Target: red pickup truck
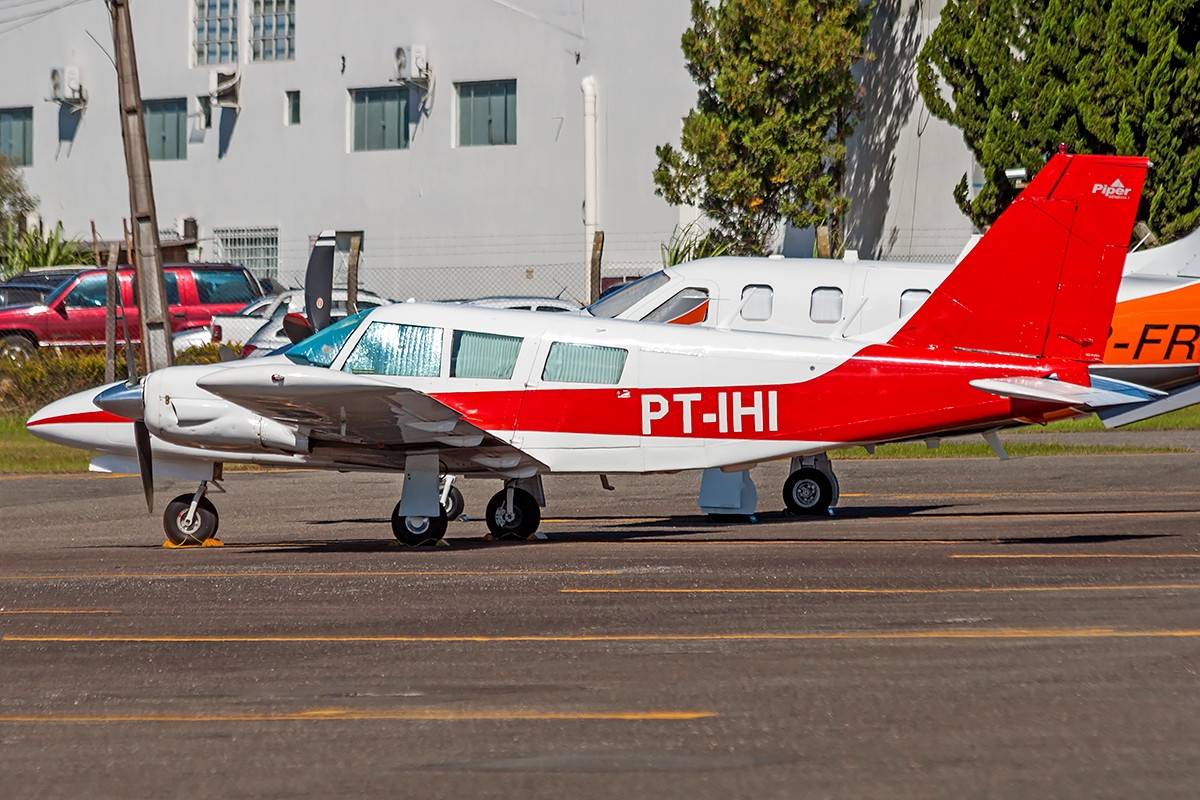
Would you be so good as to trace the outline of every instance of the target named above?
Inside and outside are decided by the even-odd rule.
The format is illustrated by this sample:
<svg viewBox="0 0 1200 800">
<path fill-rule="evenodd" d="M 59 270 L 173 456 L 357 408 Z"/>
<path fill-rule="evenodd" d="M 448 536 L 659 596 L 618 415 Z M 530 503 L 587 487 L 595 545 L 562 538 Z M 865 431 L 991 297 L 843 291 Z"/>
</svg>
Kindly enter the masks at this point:
<svg viewBox="0 0 1200 800">
<path fill-rule="evenodd" d="M 104 269 L 89 269 L 81 272 L 63 284 L 43 304 L 13 306 L 0 309 L 0 349 L 16 360 L 28 357 L 39 347 L 103 347 L 105 337 L 107 275 Z M 214 314 L 233 313 L 264 294 L 260 284 L 244 267 L 225 264 L 178 264 L 165 266 L 164 271 L 172 332 L 206 326 Z M 118 272 L 121 305 L 126 318 L 131 340 L 141 341 L 134 272 L 131 267 L 122 267 Z M 123 326 L 117 323 L 118 342 L 123 340 Z"/>
</svg>

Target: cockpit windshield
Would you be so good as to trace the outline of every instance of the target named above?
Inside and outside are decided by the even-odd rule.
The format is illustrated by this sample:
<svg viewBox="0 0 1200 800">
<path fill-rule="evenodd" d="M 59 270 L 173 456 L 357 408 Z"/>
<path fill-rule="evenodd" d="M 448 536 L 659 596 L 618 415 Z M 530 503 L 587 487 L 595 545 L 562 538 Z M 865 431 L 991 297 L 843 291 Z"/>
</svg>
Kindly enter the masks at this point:
<svg viewBox="0 0 1200 800">
<path fill-rule="evenodd" d="M 606 318 L 615 318 L 629 309 L 671 280 L 663 271 L 658 271 L 633 282 L 626 284 L 612 293 L 587 307 L 587 311 L 595 317 Z"/>
<path fill-rule="evenodd" d="M 369 311 L 363 311 L 345 318 L 294 345 L 283 354 L 294 363 L 308 366 L 329 367 L 337 356 L 344 344 L 357 327 L 365 318 Z"/>
</svg>

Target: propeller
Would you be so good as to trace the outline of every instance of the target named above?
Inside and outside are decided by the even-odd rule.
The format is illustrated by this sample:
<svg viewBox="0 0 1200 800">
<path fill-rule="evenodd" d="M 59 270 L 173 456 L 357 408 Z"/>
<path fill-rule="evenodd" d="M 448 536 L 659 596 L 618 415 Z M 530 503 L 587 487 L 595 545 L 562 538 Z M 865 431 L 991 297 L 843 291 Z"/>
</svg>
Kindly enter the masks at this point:
<svg viewBox="0 0 1200 800">
<path fill-rule="evenodd" d="M 112 387 L 100 393 L 93 399 L 93 403 L 98 407 L 113 414 L 133 421 L 135 446 L 144 495 L 146 499 L 148 512 L 153 512 L 154 487 L 153 482 L 153 467 L 150 434 L 144 420 L 144 405 L 143 388 L 139 377 L 132 343 L 126 337 L 125 348 L 129 379 L 123 383 Z"/>
<path fill-rule="evenodd" d="M 305 278 L 305 296 L 307 319 L 311 327 L 310 334 L 321 330 L 329 325 L 331 320 L 334 259 L 336 248 L 336 233 L 332 231 L 323 231 L 319 235 L 310 255 Z M 287 330 L 285 317 L 285 331 Z"/>
</svg>

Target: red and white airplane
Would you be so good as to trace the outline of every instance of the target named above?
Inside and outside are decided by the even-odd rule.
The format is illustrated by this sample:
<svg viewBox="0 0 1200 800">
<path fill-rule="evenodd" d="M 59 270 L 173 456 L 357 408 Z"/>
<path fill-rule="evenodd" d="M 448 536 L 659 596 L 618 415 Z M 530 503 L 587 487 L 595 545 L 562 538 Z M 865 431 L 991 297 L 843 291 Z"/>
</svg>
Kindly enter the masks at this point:
<svg viewBox="0 0 1200 800">
<path fill-rule="evenodd" d="M 1056 155 L 976 246 L 912 316 L 872 333 L 823 338 L 428 304 L 404 304 L 373 309 L 326 328 L 280 355 L 255 361 L 159 370 L 135 386 L 119 385 L 66 398 L 39 411 L 27 424 L 41 438 L 87 448 L 89 440 L 127 438 L 132 419 L 138 446 L 111 459 L 139 457 L 149 500 L 151 467 L 160 474 L 199 474 L 200 488 L 169 503 L 164 523 L 171 541 L 202 541 L 216 533 L 217 512 L 204 495 L 221 461 L 250 461 L 316 468 L 403 471 L 405 488 L 391 518 L 394 535 L 410 545 L 441 538 L 446 528 L 439 475 L 502 478 L 506 485 L 490 501 L 485 521 L 495 535 L 534 535 L 539 524 L 543 473 L 643 473 L 715 468 L 736 472 L 765 461 L 793 458 L 795 468 L 784 487 L 785 503 L 796 513 L 816 513 L 828 507 L 837 489 L 831 468 L 815 458 L 830 449 L 1002 426 L 1014 418 L 1039 422 L 1068 408 L 1092 409 L 1147 401 L 1163 393 L 1087 372 L 1102 357 L 1146 168 L 1145 158 Z"/>
</svg>

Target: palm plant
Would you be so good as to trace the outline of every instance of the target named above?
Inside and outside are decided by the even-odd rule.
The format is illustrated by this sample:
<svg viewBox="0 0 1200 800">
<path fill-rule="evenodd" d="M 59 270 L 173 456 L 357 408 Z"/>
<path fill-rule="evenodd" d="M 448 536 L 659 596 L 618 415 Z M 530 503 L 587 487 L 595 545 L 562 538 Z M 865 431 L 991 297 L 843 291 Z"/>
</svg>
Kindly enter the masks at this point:
<svg viewBox="0 0 1200 800">
<path fill-rule="evenodd" d="M 79 238 L 69 239 L 64 236 L 61 221 L 44 238 L 39 230 L 31 229 L 18 236 L 13 225 L 8 226 L 4 239 L 0 246 L 0 261 L 6 273 L 10 274 L 26 269 L 37 267 L 80 264 L 82 255 Z"/>
<path fill-rule="evenodd" d="M 668 243 L 660 245 L 664 268 L 702 258 L 709 258 L 723 255 L 729 251 L 728 243 L 720 241 L 711 230 L 705 230 L 700 227 L 698 219 L 683 226 L 676 225 Z"/>
</svg>

